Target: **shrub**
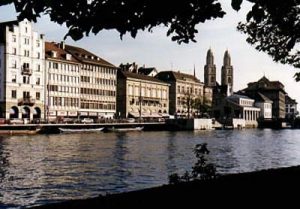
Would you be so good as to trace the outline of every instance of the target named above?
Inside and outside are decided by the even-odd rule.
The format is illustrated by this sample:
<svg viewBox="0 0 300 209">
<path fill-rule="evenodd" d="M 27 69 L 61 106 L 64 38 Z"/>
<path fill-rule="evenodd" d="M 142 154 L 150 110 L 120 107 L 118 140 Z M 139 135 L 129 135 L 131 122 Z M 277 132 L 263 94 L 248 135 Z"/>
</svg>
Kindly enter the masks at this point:
<svg viewBox="0 0 300 209">
<path fill-rule="evenodd" d="M 213 179 L 217 177 L 215 165 L 211 163 L 207 163 L 207 155 L 209 154 L 209 150 L 207 148 L 207 143 L 203 143 L 201 144 L 197 144 L 194 149 L 193 151 L 197 159 L 197 160 L 193 167 L 192 166 L 192 170 L 190 173 L 187 171 L 181 176 L 176 173 L 170 175 L 169 178 L 169 183 L 172 184 L 176 184 L 182 182 L 188 182 L 194 180 L 204 180 Z"/>
</svg>

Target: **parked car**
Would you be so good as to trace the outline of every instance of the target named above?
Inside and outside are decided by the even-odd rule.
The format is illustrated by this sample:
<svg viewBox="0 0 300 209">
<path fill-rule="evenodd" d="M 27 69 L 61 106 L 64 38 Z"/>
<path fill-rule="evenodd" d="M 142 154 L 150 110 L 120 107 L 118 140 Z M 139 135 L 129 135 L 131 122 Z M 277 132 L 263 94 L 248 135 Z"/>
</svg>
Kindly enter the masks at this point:
<svg viewBox="0 0 300 209">
<path fill-rule="evenodd" d="M 92 123 L 95 121 L 91 118 L 85 118 L 80 121 L 83 123 Z"/>
<path fill-rule="evenodd" d="M 70 118 L 63 118 L 63 123 L 74 123 L 74 119 Z"/>
</svg>

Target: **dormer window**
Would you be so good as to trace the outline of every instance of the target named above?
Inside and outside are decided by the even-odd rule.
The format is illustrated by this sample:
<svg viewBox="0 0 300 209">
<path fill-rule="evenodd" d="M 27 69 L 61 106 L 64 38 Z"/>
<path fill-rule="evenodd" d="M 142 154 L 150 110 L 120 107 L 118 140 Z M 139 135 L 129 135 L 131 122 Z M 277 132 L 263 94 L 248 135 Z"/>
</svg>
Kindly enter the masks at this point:
<svg viewBox="0 0 300 209">
<path fill-rule="evenodd" d="M 57 52 L 55 51 L 51 51 L 51 57 L 56 58 L 57 56 Z"/>
<path fill-rule="evenodd" d="M 66 54 L 66 60 L 71 60 L 72 57 L 71 54 Z"/>
</svg>

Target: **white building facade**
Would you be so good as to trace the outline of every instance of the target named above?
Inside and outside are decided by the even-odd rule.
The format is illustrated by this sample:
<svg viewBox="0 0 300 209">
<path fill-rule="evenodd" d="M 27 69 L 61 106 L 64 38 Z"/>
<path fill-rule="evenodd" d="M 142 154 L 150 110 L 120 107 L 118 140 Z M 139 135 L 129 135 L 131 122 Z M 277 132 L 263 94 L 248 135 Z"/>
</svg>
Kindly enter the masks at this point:
<svg viewBox="0 0 300 209">
<path fill-rule="evenodd" d="M 35 119 L 43 119 L 45 115 L 44 75 L 44 36 L 34 31 L 31 22 L 25 20 L 21 22 L 15 21 L 0 23 L 0 117 L 7 119 L 15 118 L 32 120 Z"/>
<path fill-rule="evenodd" d="M 116 95 L 117 73 L 117 67 L 116 67 L 110 63 L 94 54 L 84 49 L 74 46 L 66 45 L 65 50 L 77 59 L 81 63 L 80 76 L 80 105 L 79 118 L 91 118 L 95 121 L 102 118 L 113 118 L 116 113 Z"/>
<path fill-rule="evenodd" d="M 74 120 L 78 118 L 80 109 L 80 74 L 81 64 L 72 55 L 65 51 L 65 44 L 63 43 L 45 42 L 46 74 L 46 93 L 47 120 L 50 121 L 60 122 L 67 121 L 66 118 L 74 121 Z"/>
</svg>

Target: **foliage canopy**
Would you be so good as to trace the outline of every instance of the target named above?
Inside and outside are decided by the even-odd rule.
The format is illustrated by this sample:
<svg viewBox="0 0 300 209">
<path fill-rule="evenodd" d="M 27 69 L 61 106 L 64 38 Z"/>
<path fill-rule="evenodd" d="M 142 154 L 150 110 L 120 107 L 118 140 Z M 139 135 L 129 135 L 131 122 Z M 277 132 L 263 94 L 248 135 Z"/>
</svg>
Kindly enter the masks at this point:
<svg viewBox="0 0 300 209">
<path fill-rule="evenodd" d="M 48 14 L 53 22 L 61 24 L 65 23 L 69 30 L 67 35 L 76 40 L 80 39 L 85 35 L 92 33 L 96 34 L 103 30 L 116 29 L 120 34 L 121 38 L 125 33 L 130 33 L 132 37 L 136 37 L 139 30 L 147 30 L 151 32 L 153 28 L 160 25 L 168 27 L 167 36 L 171 36 L 173 41 L 180 43 L 187 43 L 190 41 L 195 41 L 195 34 L 199 31 L 195 28 L 198 23 L 203 23 L 207 20 L 218 18 L 222 18 L 225 14 L 220 4 L 219 0 L 192 0 L 176 1 L 166 0 L 163 2 L 156 0 L 78 0 L 71 1 L 63 0 L 1 0 L 0 6 L 13 3 L 18 13 L 18 19 L 21 20 L 25 18 L 35 21 L 43 14 Z M 247 13 L 246 23 L 239 23 L 238 30 L 248 35 L 247 42 L 255 46 L 256 49 L 267 53 L 272 57 L 274 61 L 292 65 L 297 68 L 300 68 L 300 53 L 298 49 L 300 37 L 300 0 L 244 0 L 252 3 L 252 9 Z M 242 7 L 243 0 L 232 0 L 231 1 L 232 8 L 238 11 Z M 295 75 L 296 80 L 300 82 L 300 72 Z"/>
</svg>

